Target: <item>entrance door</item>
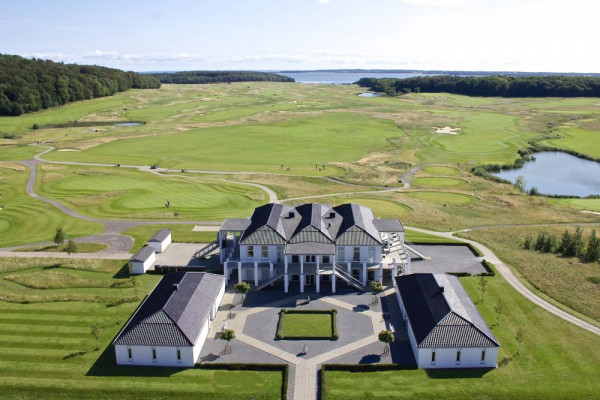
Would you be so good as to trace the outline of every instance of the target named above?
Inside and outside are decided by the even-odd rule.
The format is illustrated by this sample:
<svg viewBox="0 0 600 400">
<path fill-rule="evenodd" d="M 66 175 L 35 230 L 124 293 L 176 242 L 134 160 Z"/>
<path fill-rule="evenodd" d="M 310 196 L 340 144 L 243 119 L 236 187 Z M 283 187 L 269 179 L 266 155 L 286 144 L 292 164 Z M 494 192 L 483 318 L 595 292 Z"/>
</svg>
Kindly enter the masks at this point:
<svg viewBox="0 0 600 400">
<path fill-rule="evenodd" d="M 312 286 L 314 282 L 314 275 L 305 275 L 305 281 L 306 279 L 305 285 L 308 286 Z"/>
</svg>

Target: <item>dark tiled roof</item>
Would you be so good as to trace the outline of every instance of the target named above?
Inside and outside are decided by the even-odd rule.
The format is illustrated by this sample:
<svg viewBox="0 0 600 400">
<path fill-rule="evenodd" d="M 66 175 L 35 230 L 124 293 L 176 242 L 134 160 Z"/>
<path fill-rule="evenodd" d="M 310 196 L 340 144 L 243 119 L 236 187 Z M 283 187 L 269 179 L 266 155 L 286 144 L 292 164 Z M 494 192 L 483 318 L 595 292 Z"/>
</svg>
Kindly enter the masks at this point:
<svg viewBox="0 0 600 400">
<path fill-rule="evenodd" d="M 396 277 L 397 288 L 399 292 L 411 325 L 418 347 L 436 348 L 453 347 L 495 347 L 499 345 L 491 331 L 479 313 L 459 281 L 455 276 L 440 274 L 414 274 Z"/>
<path fill-rule="evenodd" d="M 244 231 L 249 227 L 251 222 L 249 218 L 239 219 L 235 218 L 237 219 L 226 219 L 222 225 L 219 230 L 224 231 Z"/>
<path fill-rule="evenodd" d="M 205 273 L 187 272 L 175 272 L 164 276 L 152 292 L 142 304 L 115 340 L 113 344 L 124 345 L 170 346 L 193 346 L 196 342 L 203 326 L 207 319 L 218 294 L 224 283 L 224 276 Z"/>
<path fill-rule="evenodd" d="M 171 231 L 167 229 L 162 229 L 158 231 L 157 231 L 149 241 L 156 241 L 161 242 L 167 238 L 171 233 Z"/>
<path fill-rule="evenodd" d="M 143 247 L 134 254 L 130 259 L 130 261 L 139 261 L 144 262 L 150 258 L 154 253 L 155 255 L 155 250 L 150 247 L 147 246 Z"/>
<path fill-rule="evenodd" d="M 379 232 L 385 232 L 389 233 L 396 232 L 404 232 L 403 226 L 399 220 L 395 219 L 374 219 L 373 224 Z"/>
<path fill-rule="evenodd" d="M 269 203 L 255 209 L 248 227 L 240 239 L 240 243 L 251 244 L 260 244 L 247 242 L 248 238 L 252 236 L 257 230 L 264 227 L 268 227 L 285 241 L 287 237 L 287 233 L 284 227 L 284 218 L 295 219 L 293 218 L 289 218 L 289 212 L 293 210 L 291 207 L 280 204 Z"/>
<path fill-rule="evenodd" d="M 356 204 L 343 204 L 334 208 L 335 211 L 340 214 L 342 218 L 342 222 L 337 235 L 336 244 L 347 245 L 357 244 L 370 245 L 382 244 L 379 232 L 373 224 L 373 216 L 372 212 L 369 208 Z M 345 238 L 345 232 L 353 232 Z"/>
</svg>

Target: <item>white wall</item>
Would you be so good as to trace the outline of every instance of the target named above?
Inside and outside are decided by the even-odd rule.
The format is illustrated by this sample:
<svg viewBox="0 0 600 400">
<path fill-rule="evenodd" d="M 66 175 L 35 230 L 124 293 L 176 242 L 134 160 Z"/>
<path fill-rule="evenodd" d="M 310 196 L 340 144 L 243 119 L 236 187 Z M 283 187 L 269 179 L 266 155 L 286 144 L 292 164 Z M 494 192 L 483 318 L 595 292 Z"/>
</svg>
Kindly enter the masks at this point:
<svg viewBox="0 0 600 400">
<path fill-rule="evenodd" d="M 152 266 L 153 266 L 156 260 L 155 254 L 152 254 L 145 262 L 137 261 L 130 261 L 133 265 L 132 270 L 134 275 L 135 274 L 143 274 Z"/>
<path fill-rule="evenodd" d="M 249 245 L 240 245 L 240 257 L 241 261 L 246 262 L 252 262 L 256 261 L 265 262 L 277 262 L 277 247 L 285 247 L 282 245 L 267 245 L 268 249 L 268 257 L 264 258 L 262 256 L 262 245 L 253 245 L 254 253 L 253 257 L 248 257 L 247 253 Z M 281 262 L 284 262 L 282 257 Z M 281 256 L 283 257 L 283 251 Z"/>
<path fill-rule="evenodd" d="M 498 348 L 492 348 L 443 348 L 439 349 L 423 348 L 419 349 L 418 364 L 419 368 L 477 368 L 481 367 L 488 368 L 492 368 L 496 367 L 497 363 Z M 431 364 L 432 351 L 436 351 L 435 364 Z M 456 362 L 457 350 L 460 350 L 461 354 L 459 363 Z M 485 350 L 485 363 L 481 362 L 482 350 Z"/>
<path fill-rule="evenodd" d="M 149 241 L 148 244 L 149 247 L 154 248 L 156 253 L 160 253 L 166 250 L 166 249 L 171 242 L 172 241 L 170 233 L 162 242 L 156 241 Z"/>
<path fill-rule="evenodd" d="M 344 255 L 343 259 L 335 258 L 339 262 L 346 262 L 353 261 L 354 255 L 354 247 L 359 247 L 360 251 L 360 262 L 369 262 L 369 254 L 368 247 L 375 247 L 375 255 L 374 262 L 381 262 L 382 246 L 337 246 L 336 251 L 336 258 L 340 254 L 338 252 L 339 247 L 343 249 Z"/>
<path fill-rule="evenodd" d="M 194 350 L 191 346 L 178 347 L 156 346 L 137 346 L 115 345 L 115 353 L 118 366 L 119 365 L 152 366 L 188 367 L 194 366 L 195 361 Z M 181 352 L 181 363 L 177 359 L 177 352 L 178 348 Z M 156 349 L 156 361 L 152 357 L 152 348 Z M 128 348 L 131 348 L 132 354 L 132 358 L 128 359 Z"/>
</svg>

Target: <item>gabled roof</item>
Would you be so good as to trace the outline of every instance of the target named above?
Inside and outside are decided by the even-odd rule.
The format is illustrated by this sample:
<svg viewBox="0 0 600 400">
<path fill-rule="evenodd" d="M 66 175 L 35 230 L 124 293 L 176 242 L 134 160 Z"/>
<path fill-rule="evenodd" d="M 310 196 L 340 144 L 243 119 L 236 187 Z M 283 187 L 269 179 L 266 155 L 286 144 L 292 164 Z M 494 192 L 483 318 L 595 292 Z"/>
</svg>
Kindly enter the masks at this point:
<svg viewBox="0 0 600 400">
<path fill-rule="evenodd" d="M 373 224 L 378 231 L 387 233 L 404 232 L 403 226 L 399 220 L 395 219 L 380 219 L 378 218 L 373 220 Z"/>
<path fill-rule="evenodd" d="M 368 208 L 358 204 L 344 204 L 334 207 L 335 211 L 340 214 L 343 220 L 337 233 L 336 245 L 371 245 L 382 244 L 379 232 L 373 224 L 373 216 L 372 211 Z"/>
<path fill-rule="evenodd" d="M 453 276 L 444 274 L 412 274 L 394 278 L 405 309 L 418 347 L 437 348 L 498 347 L 499 344 L 457 278 Z"/>
<path fill-rule="evenodd" d="M 194 346 L 225 280 L 223 276 L 206 273 L 186 272 L 175 272 L 164 276 L 152 292 L 142 304 L 114 341 L 118 345 L 175 346 Z"/>
<path fill-rule="evenodd" d="M 236 218 L 234 219 L 226 219 L 221 226 L 219 230 L 222 231 L 245 231 L 249 226 L 251 222 L 250 218 L 246 218 L 240 219 Z"/>
<path fill-rule="evenodd" d="M 149 241 L 154 241 L 161 242 L 165 240 L 170 234 L 171 236 L 171 231 L 167 229 L 162 229 L 158 231 L 157 231 Z"/>
<path fill-rule="evenodd" d="M 293 210 L 291 207 L 280 204 L 270 203 L 256 208 L 251 218 L 251 222 L 240 239 L 240 243 L 249 244 L 259 244 L 264 242 L 250 243 L 248 240 L 253 234 L 261 228 L 267 227 L 277 235 L 285 242 L 286 238 L 287 238 L 286 229 L 284 229 L 284 222 L 282 217 L 285 217 L 289 212 Z M 287 217 L 290 219 L 295 219 L 292 217 Z"/>
<path fill-rule="evenodd" d="M 147 246 L 143 247 L 139 250 L 131 257 L 129 261 L 137 261 L 144 262 L 150 258 L 151 256 L 155 254 L 155 250 L 150 247 Z"/>
<path fill-rule="evenodd" d="M 326 205 L 312 203 L 298 206 L 294 209 L 300 214 L 300 220 L 293 233 L 289 239 L 290 243 L 309 242 L 331 243 L 333 240 L 323 217 L 331 210 L 331 207 Z"/>
</svg>

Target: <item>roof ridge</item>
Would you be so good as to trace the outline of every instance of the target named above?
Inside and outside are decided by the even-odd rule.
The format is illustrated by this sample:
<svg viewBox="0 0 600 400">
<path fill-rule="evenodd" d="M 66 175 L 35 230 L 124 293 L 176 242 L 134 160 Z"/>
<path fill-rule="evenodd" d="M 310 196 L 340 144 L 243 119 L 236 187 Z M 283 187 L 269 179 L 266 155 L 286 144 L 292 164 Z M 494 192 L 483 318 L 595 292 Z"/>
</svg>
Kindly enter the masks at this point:
<svg viewBox="0 0 600 400">
<path fill-rule="evenodd" d="M 425 336 L 417 345 L 418 346 L 426 341 L 433 332 L 439 325 L 439 321 L 438 323 L 434 324 L 430 331 Z M 452 311 L 450 310 L 444 317 L 440 319 L 440 322 L 444 320 Z"/>
<path fill-rule="evenodd" d="M 189 342 L 189 343 L 193 345 L 195 343 L 193 342 L 179 325 L 178 323 L 165 309 L 169 303 L 173 298 L 176 291 L 175 289 L 170 295 L 168 300 L 165 303 L 162 309 L 161 309 L 168 318 L 172 321 L 174 325 Z M 188 307 L 189 303 L 188 303 L 184 309 L 181 314 L 182 315 L 184 310 Z M 178 284 L 185 278 L 185 273 L 181 280 Z M 194 291 L 194 294 L 198 289 L 198 285 Z"/>
</svg>

